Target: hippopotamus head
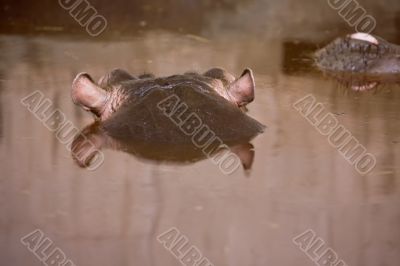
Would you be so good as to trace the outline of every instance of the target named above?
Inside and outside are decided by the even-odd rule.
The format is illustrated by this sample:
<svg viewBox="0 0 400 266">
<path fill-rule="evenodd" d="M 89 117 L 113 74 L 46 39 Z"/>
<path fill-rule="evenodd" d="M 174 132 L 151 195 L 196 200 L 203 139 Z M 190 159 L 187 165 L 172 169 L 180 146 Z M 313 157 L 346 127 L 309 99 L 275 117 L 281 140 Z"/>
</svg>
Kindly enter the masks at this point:
<svg viewBox="0 0 400 266">
<path fill-rule="evenodd" d="M 235 106 L 240 107 L 244 107 L 254 100 L 254 91 L 255 87 L 253 74 L 250 69 L 246 69 L 238 79 L 231 74 L 220 68 L 213 68 L 203 74 L 189 73 L 161 78 L 157 78 L 151 74 L 147 74 L 136 77 L 121 69 L 117 69 L 104 76 L 96 83 L 89 74 L 85 73 L 78 74 L 73 82 L 72 89 L 72 98 L 75 104 L 81 105 L 84 109 L 93 113 L 97 119 L 104 120 L 110 117 L 121 108 L 130 103 L 140 99 L 155 90 L 170 90 L 180 85 L 184 84 L 188 87 L 202 92 L 202 93 L 215 95 L 215 97 L 221 97 L 227 100 Z"/>
<path fill-rule="evenodd" d="M 400 50 L 399 46 L 390 43 L 379 37 L 363 33 L 354 33 L 343 38 L 339 38 L 322 49 L 315 53 L 315 60 L 318 67 L 325 70 L 359 73 L 372 74 L 377 74 L 400 73 Z"/>
<path fill-rule="evenodd" d="M 238 79 L 221 68 L 214 68 L 202 74 L 190 73 L 162 78 L 157 78 L 149 74 L 135 77 L 122 70 L 115 70 L 101 78 L 97 84 L 87 73 L 79 74 L 74 81 L 72 87 L 72 95 L 73 101 L 94 114 L 97 119 L 96 124 L 87 128 L 73 143 L 73 156 L 80 166 L 86 167 L 93 158 L 92 148 L 95 147 L 94 151 L 106 148 L 125 151 L 141 158 L 162 161 L 195 161 L 208 158 L 213 154 L 218 154 L 222 150 L 230 150 L 236 154 L 246 169 L 250 168 L 254 152 L 248 142 L 257 135 L 264 132 L 265 126 L 249 116 L 243 110 L 246 105 L 254 100 L 255 83 L 251 69 L 245 69 Z"/>
<path fill-rule="evenodd" d="M 400 50 L 399 46 L 390 43 L 379 37 L 364 33 L 355 33 L 335 40 L 322 49 L 316 52 L 314 58 L 317 67 L 326 73 L 346 83 L 350 83 L 354 90 L 364 90 L 374 88 L 378 83 L 399 82 L 400 66 Z"/>
</svg>

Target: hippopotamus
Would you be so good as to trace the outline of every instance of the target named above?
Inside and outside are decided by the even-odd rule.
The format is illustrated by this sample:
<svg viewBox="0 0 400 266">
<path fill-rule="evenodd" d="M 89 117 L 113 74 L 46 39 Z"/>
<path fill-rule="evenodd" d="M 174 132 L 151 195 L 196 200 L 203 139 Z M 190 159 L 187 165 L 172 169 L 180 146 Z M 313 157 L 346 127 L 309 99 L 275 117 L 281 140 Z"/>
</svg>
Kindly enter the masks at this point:
<svg viewBox="0 0 400 266">
<path fill-rule="evenodd" d="M 131 75 L 127 71 L 119 69 L 114 70 L 104 76 L 96 83 L 89 74 L 85 73 L 78 74 L 72 85 L 72 96 L 73 102 L 94 115 L 95 122 L 83 130 L 81 134 L 77 136 L 72 146 L 73 155 L 80 154 L 73 157 L 81 167 L 87 167 L 93 157 L 91 153 L 81 156 L 90 146 L 83 144 L 88 138 L 96 149 L 107 148 L 124 151 L 142 158 L 159 161 L 182 162 L 194 162 L 209 157 L 223 150 L 229 149 L 240 158 L 245 169 L 250 168 L 254 153 L 253 148 L 249 141 L 259 134 L 264 132 L 265 126 L 246 114 L 246 106 L 254 100 L 255 94 L 255 83 L 253 73 L 250 69 L 245 69 L 242 74 L 237 78 L 221 68 L 213 68 L 202 74 L 190 72 L 184 74 L 165 77 L 156 77 L 151 74 L 136 76 Z"/>
<path fill-rule="evenodd" d="M 364 33 L 356 33 L 337 39 L 322 49 L 318 50 L 314 55 L 316 66 L 325 73 L 337 79 L 341 82 L 351 86 L 355 90 L 362 91 L 374 88 L 379 84 L 396 83 L 400 82 L 400 46 L 390 43 L 379 37 Z"/>
</svg>

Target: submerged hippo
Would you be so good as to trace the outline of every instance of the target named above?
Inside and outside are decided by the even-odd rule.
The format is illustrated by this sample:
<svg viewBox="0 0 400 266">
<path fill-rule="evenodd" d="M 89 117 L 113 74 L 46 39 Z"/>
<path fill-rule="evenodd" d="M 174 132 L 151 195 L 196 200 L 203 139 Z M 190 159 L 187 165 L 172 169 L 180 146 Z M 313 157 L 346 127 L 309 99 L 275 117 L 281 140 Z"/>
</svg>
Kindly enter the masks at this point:
<svg viewBox="0 0 400 266">
<path fill-rule="evenodd" d="M 395 83 L 400 82 L 400 46 L 392 44 L 378 37 L 363 33 L 357 33 L 341 38 L 337 39 L 322 49 L 315 53 L 315 62 L 318 68 L 354 89 L 359 91 L 371 89 L 382 83 Z"/>
<path fill-rule="evenodd" d="M 91 146 L 82 143 L 89 139 L 96 149 L 107 148 L 122 150 L 143 158 L 161 161 L 189 162 L 198 161 L 230 147 L 241 160 L 245 168 L 250 168 L 253 156 L 252 146 L 248 146 L 248 141 L 264 131 L 265 126 L 245 114 L 244 109 L 246 105 L 254 100 L 255 83 L 252 71 L 247 68 L 238 79 L 222 69 L 214 68 L 203 74 L 191 73 L 161 78 L 157 78 L 150 74 L 135 77 L 123 70 L 115 70 L 101 78 L 97 84 L 87 73 L 79 74 L 74 81 L 72 87 L 72 98 L 74 102 L 94 114 L 97 122 L 89 126 L 75 139 L 72 149 L 74 154 L 82 155 Z M 73 156 L 81 167 L 88 166 L 93 157 L 90 152 L 85 156 Z"/>
</svg>

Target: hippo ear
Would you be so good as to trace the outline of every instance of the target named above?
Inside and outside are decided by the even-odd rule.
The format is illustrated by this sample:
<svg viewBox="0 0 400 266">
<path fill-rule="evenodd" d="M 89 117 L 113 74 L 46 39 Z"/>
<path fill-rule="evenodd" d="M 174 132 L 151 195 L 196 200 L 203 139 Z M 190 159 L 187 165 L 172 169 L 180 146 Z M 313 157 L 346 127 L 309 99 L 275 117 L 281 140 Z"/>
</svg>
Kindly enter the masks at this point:
<svg viewBox="0 0 400 266">
<path fill-rule="evenodd" d="M 108 96 L 107 92 L 99 87 L 98 85 L 94 83 L 92 79 L 89 74 L 82 73 L 77 75 L 77 76 L 73 82 L 71 95 L 74 103 L 82 106 L 86 110 L 93 112 L 96 116 L 100 117 L 105 107 Z"/>
<path fill-rule="evenodd" d="M 246 69 L 243 73 L 240 78 L 235 81 L 230 85 L 228 90 L 230 95 L 237 104 L 240 107 L 244 106 L 253 101 L 254 99 L 254 95 L 255 85 L 254 78 L 252 70 L 248 69 Z"/>
</svg>

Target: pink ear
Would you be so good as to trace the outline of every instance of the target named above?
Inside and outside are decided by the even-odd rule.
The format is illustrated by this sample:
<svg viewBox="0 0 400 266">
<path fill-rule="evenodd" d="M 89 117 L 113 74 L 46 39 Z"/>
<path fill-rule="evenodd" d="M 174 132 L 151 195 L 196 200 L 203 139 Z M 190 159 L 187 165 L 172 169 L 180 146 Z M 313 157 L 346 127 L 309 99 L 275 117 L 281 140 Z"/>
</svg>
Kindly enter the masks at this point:
<svg viewBox="0 0 400 266">
<path fill-rule="evenodd" d="M 86 73 L 79 73 L 73 82 L 71 95 L 74 103 L 82 106 L 86 110 L 92 111 L 95 115 L 100 116 L 105 107 L 108 96 L 107 92 L 95 84 L 90 76 Z"/>
<path fill-rule="evenodd" d="M 240 107 L 244 106 L 253 101 L 254 99 L 255 84 L 253 75 L 252 70 L 248 69 L 246 69 L 241 76 L 241 77 L 232 83 L 229 88 L 229 93 L 233 100 Z"/>
</svg>

